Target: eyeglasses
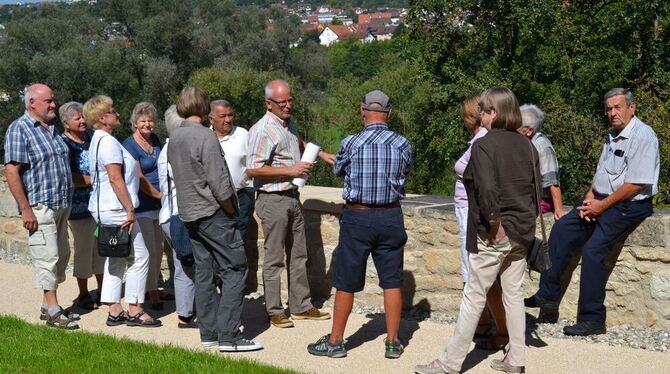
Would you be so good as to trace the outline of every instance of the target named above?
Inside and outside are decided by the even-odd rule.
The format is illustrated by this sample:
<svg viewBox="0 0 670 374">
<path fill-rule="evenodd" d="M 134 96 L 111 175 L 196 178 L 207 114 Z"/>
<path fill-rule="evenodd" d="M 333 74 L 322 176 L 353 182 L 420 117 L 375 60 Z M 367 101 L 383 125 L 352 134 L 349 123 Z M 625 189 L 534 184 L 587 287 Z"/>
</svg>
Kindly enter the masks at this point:
<svg viewBox="0 0 670 374">
<path fill-rule="evenodd" d="M 289 104 L 292 104 L 293 100 L 292 96 L 288 98 L 280 101 L 270 98 L 267 99 L 277 104 L 280 107 L 284 107 Z"/>
</svg>

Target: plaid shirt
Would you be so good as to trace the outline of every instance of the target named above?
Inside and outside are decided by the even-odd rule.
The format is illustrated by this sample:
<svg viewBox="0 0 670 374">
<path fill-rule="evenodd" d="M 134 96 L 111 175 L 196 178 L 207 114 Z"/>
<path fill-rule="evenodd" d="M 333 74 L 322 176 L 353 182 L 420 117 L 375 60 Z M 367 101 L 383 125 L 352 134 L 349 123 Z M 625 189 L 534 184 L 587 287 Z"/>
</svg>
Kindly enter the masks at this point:
<svg viewBox="0 0 670 374">
<path fill-rule="evenodd" d="M 405 197 L 404 185 L 411 166 L 411 145 L 404 137 L 388 129 L 387 125 L 383 123 L 367 125 L 364 130 L 357 134 L 344 139 L 337 154 L 334 169 L 335 174 L 344 177 L 343 199 L 349 202 L 381 205 L 393 203 Z"/>
<path fill-rule="evenodd" d="M 288 167 L 293 165 L 301 159 L 299 141 L 295 127 L 291 122 L 287 123 L 268 111 L 248 132 L 248 146 L 247 169 L 261 168 L 265 165 L 276 167 Z M 293 178 L 288 176 L 275 178 L 254 178 L 254 187 L 262 191 L 271 192 L 284 191 L 296 188 L 291 182 Z"/>
<path fill-rule="evenodd" d="M 13 162 L 30 165 L 26 168 L 22 168 L 21 176 L 23 185 L 30 205 L 42 204 L 54 210 L 70 206 L 73 192 L 73 185 L 70 166 L 69 149 L 52 123 L 46 128 L 38 121 L 30 117 L 27 112 L 10 124 L 5 135 L 5 164 Z"/>
</svg>

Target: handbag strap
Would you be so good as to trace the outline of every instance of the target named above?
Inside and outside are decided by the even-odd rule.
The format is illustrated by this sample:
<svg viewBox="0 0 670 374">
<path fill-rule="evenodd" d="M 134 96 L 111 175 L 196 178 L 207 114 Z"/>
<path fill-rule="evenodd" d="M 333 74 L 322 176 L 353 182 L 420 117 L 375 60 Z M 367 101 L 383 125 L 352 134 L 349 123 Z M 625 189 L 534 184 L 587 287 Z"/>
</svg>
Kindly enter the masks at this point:
<svg viewBox="0 0 670 374">
<path fill-rule="evenodd" d="M 99 211 L 100 213 L 100 192 L 99 169 L 99 156 L 98 158 L 99 152 L 100 144 L 102 140 L 107 136 L 112 136 L 110 135 L 103 135 L 98 141 L 96 148 L 96 153 L 95 157 L 96 161 L 96 165 L 95 176 L 97 188 L 96 187 L 97 193 L 97 211 L 98 225 L 101 225 L 100 216 Z M 122 173 L 125 167 L 125 162 L 122 156 Z"/>
<path fill-rule="evenodd" d="M 172 181 L 169 170 L 169 164 L 167 164 L 166 167 L 167 183 L 168 197 L 168 201 L 170 217 L 172 217 L 173 213 L 172 189 L 171 187 Z"/>
<path fill-rule="evenodd" d="M 547 242 L 546 231 L 543 216 L 541 209 L 540 196 L 540 185 L 538 180 L 537 173 L 535 165 L 536 163 L 536 159 L 534 150 L 534 146 L 529 139 L 529 144 L 531 148 L 532 165 L 533 175 L 533 185 L 535 193 L 537 213 L 540 217 L 541 226 L 542 232 L 542 238 L 543 242 Z"/>
</svg>

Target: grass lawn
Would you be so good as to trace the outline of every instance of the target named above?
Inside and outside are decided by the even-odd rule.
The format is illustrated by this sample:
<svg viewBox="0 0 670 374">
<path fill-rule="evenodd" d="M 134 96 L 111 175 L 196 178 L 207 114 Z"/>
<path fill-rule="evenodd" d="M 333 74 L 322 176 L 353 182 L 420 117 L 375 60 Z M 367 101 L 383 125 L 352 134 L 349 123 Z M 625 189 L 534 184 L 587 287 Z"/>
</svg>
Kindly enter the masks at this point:
<svg viewBox="0 0 670 374">
<path fill-rule="evenodd" d="M 231 359 L 212 353 L 194 351 L 168 346 L 160 346 L 79 331 L 65 331 L 45 326 L 32 325 L 14 317 L 0 316 L 0 373 L 122 373 L 188 373 L 192 374 L 199 373 L 298 373 L 257 364 L 247 359 Z"/>
</svg>

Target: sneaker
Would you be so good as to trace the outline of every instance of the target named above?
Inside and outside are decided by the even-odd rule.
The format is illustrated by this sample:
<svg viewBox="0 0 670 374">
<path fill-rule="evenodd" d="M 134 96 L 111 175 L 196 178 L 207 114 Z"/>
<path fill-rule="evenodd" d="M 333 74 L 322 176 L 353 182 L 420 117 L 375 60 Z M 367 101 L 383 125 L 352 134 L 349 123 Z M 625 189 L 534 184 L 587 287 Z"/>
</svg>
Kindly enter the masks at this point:
<svg viewBox="0 0 670 374">
<path fill-rule="evenodd" d="M 604 322 L 584 321 L 578 321 L 575 325 L 569 326 L 565 326 L 563 330 L 564 334 L 570 336 L 584 336 L 600 334 L 605 334 L 607 330 Z"/>
<path fill-rule="evenodd" d="M 294 323 L 283 314 L 280 314 L 276 315 L 270 316 L 270 321 L 273 326 L 281 328 L 289 328 L 294 327 Z"/>
<path fill-rule="evenodd" d="M 331 334 L 327 334 L 319 339 L 314 343 L 308 344 L 307 349 L 310 354 L 318 356 L 325 356 L 333 358 L 342 358 L 347 356 L 347 352 L 345 347 L 345 343 L 343 340 L 339 341 L 334 344 L 330 344 L 328 340 Z"/>
<path fill-rule="evenodd" d="M 458 370 L 451 369 L 445 366 L 443 366 L 439 359 L 435 359 L 435 360 L 428 364 L 422 365 L 416 365 L 414 368 L 415 373 L 420 374 L 459 374 Z"/>
<path fill-rule="evenodd" d="M 399 342 L 401 341 L 393 341 L 385 340 L 385 358 L 394 359 L 399 358 L 402 354 L 404 351 L 404 346 Z"/>
<path fill-rule="evenodd" d="M 211 348 L 218 347 L 219 345 L 218 341 L 216 340 L 212 341 L 201 341 L 200 345 L 201 345 L 202 348 Z"/>
<path fill-rule="evenodd" d="M 263 344 L 255 341 L 242 338 L 234 342 L 226 342 L 219 344 L 219 352 L 230 352 L 253 351 L 263 349 Z"/>
<path fill-rule="evenodd" d="M 319 309 L 313 307 L 301 313 L 291 314 L 292 318 L 298 320 L 327 320 L 331 318 L 330 313 L 320 311 Z"/>
<path fill-rule="evenodd" d="M 525 373 L 525 367 L 523 366 L 514 366 L 507 363 L 502 360 L 497 359 L 493 359 L 491 362 L 490 367 L 495 370 L 502 371 L 508 373 Z"/>
</svg>

